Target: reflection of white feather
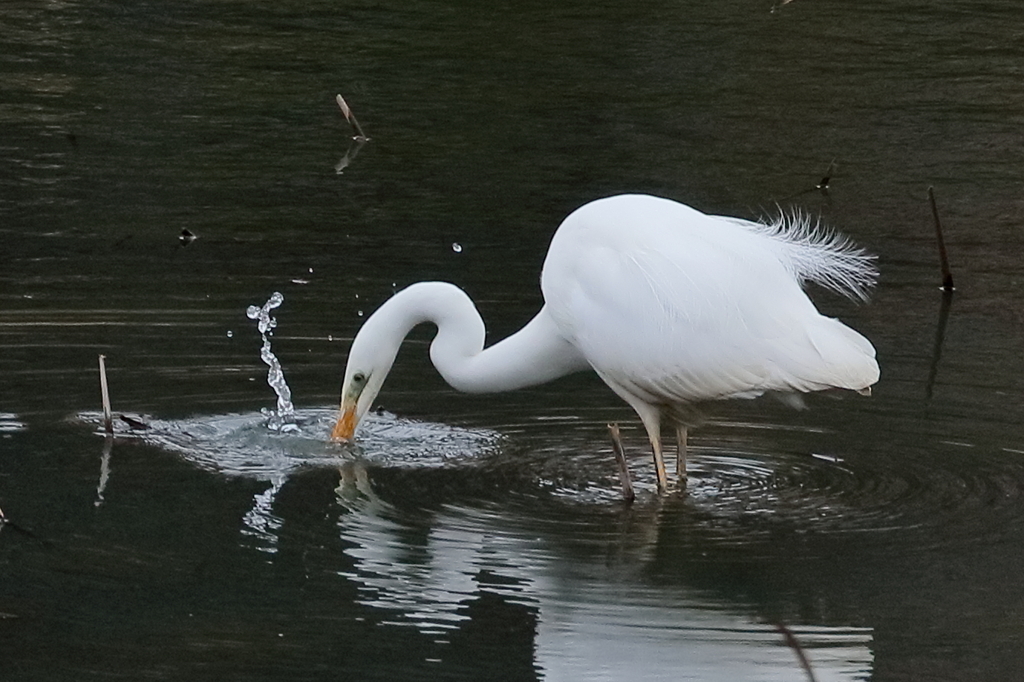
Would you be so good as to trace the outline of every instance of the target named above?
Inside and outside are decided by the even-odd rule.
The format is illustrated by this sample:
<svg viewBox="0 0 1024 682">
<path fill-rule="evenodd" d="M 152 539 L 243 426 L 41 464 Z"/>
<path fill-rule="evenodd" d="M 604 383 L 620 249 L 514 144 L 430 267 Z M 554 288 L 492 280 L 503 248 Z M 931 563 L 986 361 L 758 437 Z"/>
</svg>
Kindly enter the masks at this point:
<svg viewBox="0 0 1024 682">
<path fill-rule="evenodd" d="M 299 411 L 298 416 L 310 432 L 280 435 L 266 430 L 259 415 L 200 418 L 176 422 L 147 419 L 149 430 L 122 433 L 175 451 L 202 468 L 230 476 L 242 476 L 270 482 L 241 521 L 243 535 L 256 550 L 274 555 L 284 520 L 274 513 L 275 498 L 291 472 L 314 463 L 340 470 L 338 533 L 353 566 L 338 574 L 358 588 L 361 603 L 395 615 L 385 622 L 410 626 L 444 641 L 470 617 L 465 608 L 485 590 L 536 612 L 535 663 L 547 679 L 792 680 L 800 676 L 794 654 L 742 604 L 715 600 L 682 587 L 650 587 L 638 576 L 652 556 L 660 534 L 656 519 L 637 516 L 621 539 L 612 566 L 568 556 L 556 540 L 521 527 L 521 518 L 471 509 L 448 508 L 424 518 L 410 519 L 375 494 L 363 461 L 421 467 L 438 466 L 437 448 L 459 450 L 470 460 L 495 445 L 495 433 L 403 421 L 373 414 L 364 444 L 372 447 L 365 460 L 354 459 L 322 439 L 332 413 Z M 808 652 L 819 680 L 856 680 L 869 678 L 872 661 L 868 629 L 821 627 L 793 627 Z M 80 418 L 99 428 L 102 416 L 90 412 Z M 484 573 L 501 578 L 480 584 Z"/>
<path fill-rule="evenodd" d="M 431 530 L 423 547 L 412 547 L 400 539 L 406 529 L 400 523 L 376 514 L 349 513 L 342 516 L 339 522 L 343 539 L 354 544 L 345 551 L 356 560 L 356 571 L 344 575 L 358 585 L 362 596 L 361 603 L 392 611 L 396 617 L 395 622 L 412 625 L 424 632 L 441 635 L 468 618 L 458 610 L 477 593 L 475 561 L 485 550 L 486 539 L 478 534 L 450 528 L 436 527 Z"/>
<path fill-rule="evenodd" d="M 550 680 L 736 680 L 789 681 L 800 678 L 799 663 L 773 627 L 763 624 L 737 604 L 725 604 L 681 588 L 651 587 L 598 565 L 564 557 L 543 538 L 500 526 L 499 518 L 466 510 L 453 510 L 435 516 L 422 544 L 409 545 L 411 525 L 391 516 L 396 512 L 376 500 L 354 509 L 339 519 L 342 538 L 353 546 L 345 551 L 356 560 L 355 570 L 344 575 L 361 587 L 364 603 L 396 614 L 392 622 L 410 625 L 443 641 L 468 618 L 463 608 L 484 589 L 537 610 L 536 665 Z M 794 626 L 794 634 L 806 646 L 818 680 L 845 681 L 868 679 L 872 668 L 871 631 L 861 627 Z M 505 584 L 480 586 L 476 578 L 482 571 L 501 576 Z M 643 549 L 625 560 L 643 564 Z"/>
</svg>

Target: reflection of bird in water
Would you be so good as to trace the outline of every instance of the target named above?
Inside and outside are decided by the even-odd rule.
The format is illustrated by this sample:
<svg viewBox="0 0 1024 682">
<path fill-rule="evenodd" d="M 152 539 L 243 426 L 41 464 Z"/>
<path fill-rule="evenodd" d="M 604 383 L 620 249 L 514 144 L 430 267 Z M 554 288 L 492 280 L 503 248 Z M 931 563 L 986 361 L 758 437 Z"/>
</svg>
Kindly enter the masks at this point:
<svg viewBox="0 0 1024 682">
<path fill-rule="evenodd" d="M 500 392 L 543 383 L 574 372 L 593 368 L 609 387 L 635 409 L 647 430 L 654 452 L 659 491 L 667 488 L 660 433 L 663 418 L 675 425 L 679 447 L 677 473 L 684 478 L 688 406 L 696 402 L 732 398 L 751 398 L 766 392 L 790 394 L 838 388 L 865 392 L 880 376 L 870 341 L 837 320 L 820 315 L 800 286 L 809 279 L 848 296 L 863 298 L 876 277 L 872 258 L 841 238 L 823 232 L 803 219 L 781 220 L 770 225 L 707 215 L 670 200 L 638 195 L 622 195 L 594 201 L 570 214 L 554 235 L 543 268 L 541 283 L 545 306 L 522 330 L 484 350 L 485 326 L 471 299 L 452 283 L 424 282 L 409 286 L 384 303 L 363 325 L 352 344 L 342 387 L 341 413 L 331 438 L 347 441 L 372 405 L 407 333 L 419 323 L 434 323 L 439 330 L 430 347 L 431 360 L 447 382 L 458 390 L 473 393 Z"/>
</svg>

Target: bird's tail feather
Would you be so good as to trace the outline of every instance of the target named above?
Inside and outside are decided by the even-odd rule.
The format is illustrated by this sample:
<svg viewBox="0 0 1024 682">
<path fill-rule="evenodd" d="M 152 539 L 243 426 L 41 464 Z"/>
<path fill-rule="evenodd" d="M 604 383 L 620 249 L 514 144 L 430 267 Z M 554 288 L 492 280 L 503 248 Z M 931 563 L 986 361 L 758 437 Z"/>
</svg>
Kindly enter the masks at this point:
<svg viewBox="0 0 1024 682">
<path fill-rule="evenodd" d="M 854 300 L 867 300 L 870 291 L 877 281 L 878 273 L 875 256 L 857 246 L 845 236 L 828 228 L 802 211 L 795 210 L 788 213 L 781 213 L 772 220 L 761 222 L 731 219 L 747 228 L 769 237 L 777 250 L 780 259 L 800 280 L 811 281 Z"/>
</svg>

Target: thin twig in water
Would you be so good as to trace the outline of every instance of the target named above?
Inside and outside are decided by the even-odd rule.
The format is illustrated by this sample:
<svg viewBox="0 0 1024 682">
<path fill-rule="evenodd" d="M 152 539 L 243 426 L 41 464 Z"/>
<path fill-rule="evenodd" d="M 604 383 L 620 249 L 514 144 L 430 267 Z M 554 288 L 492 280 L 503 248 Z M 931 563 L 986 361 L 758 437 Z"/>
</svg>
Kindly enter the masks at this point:
<svg viewBox="0 0 1024 682">
<path fill-rule="evenodd" d="M 836 169 L 835 159 L 830 162 L 825 174 L 820 181 L 816 185 L 786 197 L 780 201 L 785 202 L 815 191 L 819 192 L 827 198 L 829 198 L 828 192 L 831 179 Z"/>
<path fill-rule="evenodd" d="M 0 510 L 0 531 L 5 527 L 10 527 L 14 530 L 23 534 L 29 537 L 36 538 L 37 536 L 32 532 L 17 524 L 3 514 L 2 510 Z"/>
<path fill-rule="evenodd" d="M 835 171 L 836 167 L 834 158 L 830 163 L 826 171 L 826 174 L 815 188 L 825 194 L 827 193 L 832 175 Z"/>
<path fill-rule="evenodd" d="M 151 429 L 149 425 L 142 421 L 120 413 L 119 418 L 133 430 L 146 430 Z"/>
<path fill-rule="evenodd" d="M 104 425 L 105 429 L 108 434 L 113 434 L 113 427 L 110 403 L 108 388 L 105 365 L 105 355 L 99 354 L 99 364 L 102 404 L 104 417 Z"/>
<path fill-rule="evenodd" d="M 936 203 L 933 186 L 928 186 L 928 194 L 934 220 L 937 240 L 939 249 L 940 263 L 942 274 L 942 289 L 946 291 L 952 291 L 954 287 L 953 279 L 949 265 L 947 253 L 944 241 L 943 234 Z"/>
<path fill-rule="evenodd" d="M 335 166 L 335 170 L 337 174 L 341 174 L 355 159 L 359 151 L 369 138 L 363 137 L 354 137 L 351 142 L 349 147 L 344 156 L 339 160 Z"/>
<path fill-rule="evenodd" d="M 817 682 L 809 660 L 806 655 L 802 646 L 788 627 L 780 622 L 775 624 L 776 629 L 782 634 L 788 646 L 793 649 L 797 656 L 799 661 L 804 669 L 810 682 Z"/>
<path fill-rule="evenodd" d="M 928 377 L 926 381 L 926 398 L 929 402 L 932 398 L 943 347 L 945 331 L 947 326 L 953 293 L 952 289 L 943 289 L 939 314 Z"/>
<path fill-rule="evenodd" d="M 109 434 L 105 439 L 101 457 L 100 479 L 97 488 L 97 497 L 94 503 L 94 507 L 98 507 L 104 502 L 104 492 L 109 480 L 110 472 L 110 462 L 114 438 Z"/>
<path fill-rule="evenodd" d="M 369 139 L 363 131 L 354 114 L 342 96 L 339 93 L 336 97 L 337 103 L 342 113 L 346 119 L 353 127 L 357 134 L 354 139 L 361 139 L 365 141 Z"/>
</svg>

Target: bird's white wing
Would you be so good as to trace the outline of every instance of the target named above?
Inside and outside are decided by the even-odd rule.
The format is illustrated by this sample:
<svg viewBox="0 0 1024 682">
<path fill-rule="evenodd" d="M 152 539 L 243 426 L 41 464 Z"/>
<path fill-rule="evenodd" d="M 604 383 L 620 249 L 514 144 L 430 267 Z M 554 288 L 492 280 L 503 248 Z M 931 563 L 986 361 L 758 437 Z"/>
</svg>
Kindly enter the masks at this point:
<svg viewBox="0 0 1024 682">
<path fill-rule="evenodd" d="M 838 322 L 820 315 L 801 289 L 792 269 L 779 259 L 769 236 L 723 219 L 711 217 L 672 201 L 640 196 L 621 196 L 590 203 L 567 218 L 553 239 L 541 283 L 550 312 L 563 333 L 606 380 L 651 404 L 683 402 L 755 395 L 768 390 L 812 391 L 831 387 L 864 388 L 878 378 L 873 349 L 863 337 Z"/>
</svg>

